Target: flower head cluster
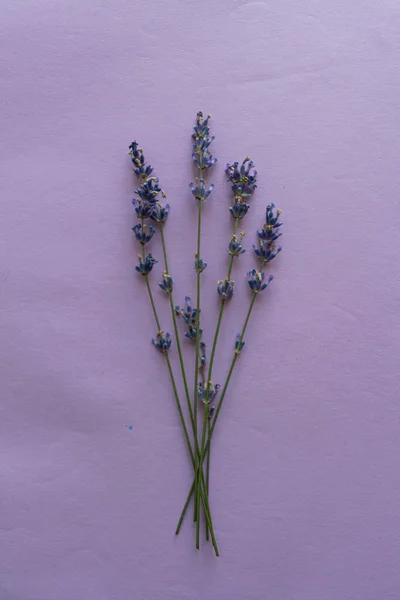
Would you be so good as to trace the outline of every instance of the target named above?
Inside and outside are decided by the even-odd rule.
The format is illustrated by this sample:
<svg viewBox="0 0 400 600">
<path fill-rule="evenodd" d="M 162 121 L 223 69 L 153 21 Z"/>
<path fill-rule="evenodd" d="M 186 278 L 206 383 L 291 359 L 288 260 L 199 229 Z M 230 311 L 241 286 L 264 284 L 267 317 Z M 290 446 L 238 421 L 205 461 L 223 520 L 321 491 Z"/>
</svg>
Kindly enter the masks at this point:
<svg viewBox="0 0 400 600">
<path fill-rule="evenodd" d="M 135 234 L 136 239 L 143 245 L 149 242 L 152 238 L 155 232 L 155 228 L 154 227 L 150 225 L 148 228 L 146 224 L 143 225 L 143 226 L 139 223 L 132 227 L 132 230 Z"/>
<path fill-rule="evenodd" d="M 281 251 L 281 247 L 276 247 L 275 241 L 283 234 L 279 230 L 282 224 L 278 221 L 282 211 L 278 210 L 274 211 L 275 205 L 273 204 L 267 206 L 266 211 L 266 222 L 261 230 L 257 230 L 257 234 L 259 239 L 259 247 L 253 246 L 256 255 L 262 263 L 269 262 Z"/>
<path fill-rule="evenodd" d="M 150 253 L 145 256 L 140 255 L 138 256 L 139 260 L 139 265 L 135 267 L 137 272 L 144 276 L 146 276 L 151 272 L 154 265 L 154 264 L 158 262 L 152 255 L 151 253 Z"/>
<path fill-rule="evenodd" d="M 205 180 L 202 178 L 196 178 L 196 184 L 190 183 L 189 187 L 193 195 L 196 199 L 200 201 L 204 201 L 211 193 L 214 188 L 214 184 L 210 184 L 208 190 L 205 184 Z"/>
<path fill-rule="evenodd" d="M 200 258 L 195 258 L 194 266 L 194 270 L 198 273 L 202 273 L 206 268 L 207 266 L 207 262 Z M 197 257 L 197 255 L 194 256 Z"/>
<path fill-rule="evenodd" d="M 152 339 L 152 342 L 159 351 L 165 354 L 167 353 L 171 345 L 172 340 L 171 336 L 168 332 L 164 333 L 165 332 L 161 330 L 157 332 L 156 336 L 157 337 Z"/>
<path fill-rule="evenodd" d="M 254 168 L 254 162 L 247 156 L 240 166 L 238 162 L 230 163 L 226 165 L 225 173 L 227 174 L 229 180 L 232 184 L 232 189 L 236 197 L 240 200 L 251 197 L 256 187 L 257 172 Z"/>
<path fill-rule="evenodd" d="M 247 213 L 250 207 L 250 205 L 244 202 L 243 202 L 236 199 L 240 197 L 235 197 L 235 204 L 231 207 L 229 209 L 231 214 L 234 219 L 242 219 Z"/>
<path fill-rule="evenodd" d="M 220 387 L 219 383 L 214 385 L 210 380 L 204 384 L 200 382 L 198 386 L 198 399 L 207 405 L 212 403 L 215 399 L 218 393 Z"/>
<path fill-rule="evenodd" d="M 146 180 L 152 173 L 153 169 L 150 165 L 146 165 L 144 154 L 143 155 L 143 150 L 139 147 L 137 142 L 133 141 L 129 146 L 130 154 L 133 165 L 133 169 L 135 173 L 140 180 Z"/>
<path fill-rule="evenodd" d="M 257 271 L 258 270 L 254 269 L 248 272 L 247 277 L 249 286 L 253 293 L 258 293 L 264 290 L 273 279 L 273 275 L 269 275 L 267 282 L 265 282 L 265 273 Z"/>
<path fill-rule="evenodd" d="M 239 236 L 235 234 L 233 235 L 228 247 L 228 253 L 232 256 L 238 256 L 241 254 L 245 253 L 245 249 L 243 248 L 242 243 L 245 233 L 241 232 Z"/>
<path fill-rule="evenodd" d="M 232 298 L 234 290 L 234 281 L 227 277 L 222 280 L 218 280 L 217 291 L 218 293 L 221 298 L 222 302 L 223 302 Z"/>
<path fill-rule="evenodd" d="M 241 333 L 238 333 L 236 336 L 234 353 L 236 354 L 240 354 L 240 353 L 243 348 L 245 344 L 245 342 L 240 338 L 242 338 Z"/>
<path fill-rule="evenodd" d="M 206 345 L 202 340 L 200 343 L 200 367 L 203 368 L 205 367 L 207 363 L 206 349 Z"/>
<path fill-rule="evenodd" d="M 192 307 L 191 302 L 191 297 L 185 296 L 186 308 L 182 310 L 179 306 L 175 306 L 175 310 L 176 314 L 182 316 L 188 330 L 184 336 L 191 340 L 196 341 L 196 337 L 197 331 L 196 327 L 197 323 L 197 309 Z M 202 330 L 200 327 L 199 332 L 199 338 L 202 334 Z"/>
<path fill-rule="evenodd" d="M 155 177 L 151 177 L 153 170 L 152 166 L 146 163 L 143 151 L 138 145 L 137 141 L 133 141 L 129 147 L 130 151 L 129 153 L 131 157 L 135 173 L 139 179 L 141 185 L 135 191 L 138 197 L 132 200 L 136 214 L 139 219 L 145 219 L 149 218 L 155 222 L 160 223 L 165 223 L 168 217 L 169 209 L 168 203 L 164 207 L 158 199 L 159 193 L 165 198 L 165 194 L 159 185 L 159 180 Z"/>
<path fill-rule="evenodd" d="M 156 202 L 156 203 L 152 205 L 150 215 L 149 215 L 152 220 L 158 223 L 162 224 L 166 222 L 169 214 L 170 205 L 168 203 L 164 205 L 163 206 L 160 202 Z"/>
<path fill-rule="evenodd" d="M 173 280 L 171 276 L 168 273 L 164 272 L 162 281 L 158 283 L 159 287 L 164 291 L 169 294 L 173 291 Z"/>
<path fill-rule="evenodd" d="M 209 150 L 210 145 L 214 139 L 214 137 L 209 135 L 210 132 L 208 122 L 211 117 L 209 114 L 206 119 L 203 119 L 203 112 L 197 112 L 197 122 L 192 135 L 193 143 L 193 151 L 192 158 L 195 165 L 202 170 L 209 168 L 216 163 L 217 159 L 213 157 Z"/>
<path fill-rule="evenodd" d="M 151 218 L 153 208 L 151 204 L 147 202 L 143 202 L 140 200 L 136 198 L 135 198 L 131 201 L 135 208 L 136 216 L 140 219 L 145 219 L 150 217 Z"/>
<path fill-rule="evenodd" d="M 154 177 L 151 177 L 145 180 L 135 192 L 143 202 L 147 202 L 151 204 L 157 203 L 157 198 L 158 194 L 162 191 L 160 187 L 158 178 Z"/>
</svg>

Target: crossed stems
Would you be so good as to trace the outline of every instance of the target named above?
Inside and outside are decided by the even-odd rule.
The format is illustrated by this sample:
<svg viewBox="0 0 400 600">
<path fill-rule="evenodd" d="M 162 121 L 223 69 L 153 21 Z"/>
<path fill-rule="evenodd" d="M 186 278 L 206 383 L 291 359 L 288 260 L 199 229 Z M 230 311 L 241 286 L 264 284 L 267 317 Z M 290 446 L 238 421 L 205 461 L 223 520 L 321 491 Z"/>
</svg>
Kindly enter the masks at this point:
<svg viewBox="0 0 400 600">
<path fill-rule="evenodd" d="M 228 373 L 215 414 L 213 417 L 212 425 L 210 427 L 207 441 L 202 449 L 200 457 L 198 471 L 202 469 L 202 465 L 204 461 L 207 451 L 209 451 L 210 443 L 214 432 L 218 417 L 222 407 L 223 403 L 230 381 L 240 350 L 243 340 L 258 292 L 253 290 L 250 303 L 238 341 L 237 350 L 235 350 Z M 179 532 L 188 506 L 196 486 L 196 475 L 191 487 L 186 500 L 177 526 L 176 533 L 177 535 Z M 264 263 L 263 261 L 260 269 L 260 273 L 263 273 Z M 212 537 L 212 532 L 210 528 L 211 539 Z"/>
<path fill-rule="evenodd" d="M 183 429 L 191 460 L 195 473 L 197 473 L 197 466 L 196 457 L 200 456 L 200 451 L 195 433 L 195 423 L 190 398 L 180 341 L 172 292 L 169 293 L 170 304 L 179 358 L 189 412 L 195 440 L 195 454 L 193 451 L 186 425 L 169 357 L 167 352 L 165 352 L 166 361 L 173 389 L 174 396 Z M 218 546 L 215 537 L 211 518 L 206 487 L 203 472 L 201 472 L 200 493 L 200 500 L 203 505 L 207 527 L 210 529 L 212 541 L 216 556 L 219 556 Z M 149 281 L 148 275 L 145 276 L 147 289 L 155 320 L 159 332 L 161 329 L 160 323 Z M 160 229 L 164 259 L 165 267 L 165 271 L 168 272 L 168 262 L 163 228 L 163 224 L 160 224 Z M 142 219 L 142 229 L 144 226 L 144 219 Z M 144 243 L 142 245 L 144 251 Z"/>
</svg>

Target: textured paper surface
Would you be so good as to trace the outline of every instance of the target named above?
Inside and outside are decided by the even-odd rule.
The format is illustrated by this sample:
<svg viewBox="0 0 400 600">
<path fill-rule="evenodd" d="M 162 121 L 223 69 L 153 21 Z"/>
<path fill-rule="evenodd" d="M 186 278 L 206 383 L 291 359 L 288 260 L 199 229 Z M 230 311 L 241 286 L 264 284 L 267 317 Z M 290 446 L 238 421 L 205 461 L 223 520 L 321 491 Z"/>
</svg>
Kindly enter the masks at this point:
<svg viewBox="0 0 400 600">
<path fill-rule="evenodd" d="M 189 600 L 215 598 L 223 600 L 395 600 L 399 599 L 400 454 L 398 361 L 400 325 L 399 236 L 399 4 L 391 0 L 278 2 L 94 1 L 5 0 L 0 7 L 2 42 L 0 317 L 1 420 L 0 600 Z M 126 149 L 135 137 L 145 149 L 172 207 L 166 234 L 178 302 L 196 290 L 191 265 L 195 242 L 196 206 L 187 186 L 193 178 L 190 135 L 197 109 L 213 115 L 214 151 L 220 162 L 209 177 L 216 187 L 204 210 L 204 312 L 205 340 L 210 342 L 217 315 L 215 281 L 225 274 L 231 221 L 228 211 L 230 197 L 223 170 L 225 163 L 251 155 L 259 171 L 259 185 L 244 225 L 249 250 L 267 203 L 273 201 L 284 210 L 284 250 L 272 268 L 276 279 L 258 303 L 216 432 L 212 458 L 212 508 L 222 557 L 216 561 L 209 546 L 196 553 L 191 518 L 176 539 L 173 531 L 192 476 L 165 366 L 149 342 L 155 331 L 142 280 L 133 272 L 138 248 L 132 237 L 134 179 Z M 236 294 L 224 317 L 213 381 L 223 383 L 236 333 L 242 324 L 249 297 L 243 273 L 255 263 L 250 251 L 235 265 Z M 155 294 L 164 327 L 171 329 L 169 309 L 160 290 Z M 194 360 L 191 345 L 184 345 L 192 377 Z M 152 247 L 160 258 L 159 238 Z M 175 348 L 171 355 L 178 375 Z"/>
</svg>

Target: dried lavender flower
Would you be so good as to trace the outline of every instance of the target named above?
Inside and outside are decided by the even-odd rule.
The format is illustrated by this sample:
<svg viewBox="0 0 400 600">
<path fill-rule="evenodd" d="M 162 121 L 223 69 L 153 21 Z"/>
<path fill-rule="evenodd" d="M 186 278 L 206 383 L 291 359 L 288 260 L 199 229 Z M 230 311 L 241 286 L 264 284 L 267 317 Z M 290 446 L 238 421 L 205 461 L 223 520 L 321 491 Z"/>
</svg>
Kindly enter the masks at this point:
<svg viewBox="0 0 400 600">
<path fill-rule="evenodd" d="M 282 248 L 280 246 L 274 251 L 274 244 L 265 240 L 260 240 L 260 244 L 259 247 L 253 246 L 254 251 L 256 255 L 261 261 L 262 263 L 269 262 L 274 258 L 275 258 Z"/>
<path fill-rule="evenodd" d="M 228 247 L 228 253 L 232 256 L 238 256 L 241 254 L 245 253 L 245 249 L 243 248 L 242 243 L 245 233 L 241 232 L 239 236 L 237 234 L 233 234 L 233 235 Z"/>
<path fill-rule="evenodd" d="M 162 224 L 166 222 L 169 214 L 170 205 L 168 203 L 163 206 L 160 202 L 156 202 L 158 203 L 153 204 L 149 215 L 150 219 L 158 223 L 162 223 Z"/>
<path fill-rule="evenodd" d="M 214 384 L 210 381 L 204 384 L 200 382 L 198 386 L 198 399 L 205 404 L 211 404 L 215 399 L 218 393 L 220 386 L 219 384 Z"/>
<path fill-rule="evenodd" d="M 192 307 L 191 303 L 191 299 L 188 295 L 185 298 L 186 305 L 186 309 L 182 309 L 178 306 L 175 307 L 175 311 L 177 315 L 182 316 L 188 330 L 184 335 L 189 339 L 195 341 L 197 332 L 196 328 L 197 316 L 197 309 Z M 202 330 L 200 327 L 199 333 L 200 338 L 202 334 Z"/>
<path fill-rule="evenodd" d="M 214 188 L 214 184 L 210 184 L 208 190 L 205 184 L 205 180 L 201 178 L 196 178 L 196 185 L 192 183 L 189 184 L 189 187 L 193 195 L 196 199 L 200 201 L 204 201 L 211 193 Z"/>
<path fill-rule="evenodd" d="M 241 341 L 241 334 L 239 333 L 237 333 L 235 343 L 235 348 L 234 350 L 235 354 L 240 354 L 240 353 L 243 348 L 245 344 L 245 342 L 243 341 Z"/>
<path fill-rule="evenodd" d="M 149 202 L 145 201 L 144 202 L 136 198 L 135 198 L 131 201 L 135 208 L 136 216 L 140 219 L 144 219 L 150 217 L 151 217 L 152 210 L 152 206 Z"/>
<path fill-rule="evenodd" d="M 234 219 L 242 219 L 247 213 L 250 207 L 250 205 L 244 202 L 238 201 L 237 200 L 233 206 L 229 208 L 229 210 L 231 214 Z"/>
<path fill-rule="evenodd" d="M 154 177 L 149 177 L 145 182 L 141 184 L 139 188 L 134 191 L 139 196 L 142 201 L 146 201 L 152 204 L 156 202 L 158 194 L 162 191 L 160 187 L 158 178 Z"/>
<path fill-rule="evenodd" d="M 217 290 L 218 293 L 222 300 L 223 301 L 229 300 L 232 298 L 234 290 L 234 281 L 227 277 L 222 280 L 218 281 Z"/>
<path fill-rule="evenodd" d="M 273 279 L 273 275 L 270 275 L 266 283 L 264 280 L 265 278 L 265 273 L 254 270 L 248 272 L 247 276 L 250 289 L 255 293 L 258 293 L 264 290 Z"/>
<path fill-rule="evenodd" d="M 164 291 L 170 294 L 173 290 L 173 280 L 171 276 L 168 273 L 164 272 L 162 281 L 158 283 L 159 287 Z"/>
<path fill-rule="evenodd" d="M 194 270 L 199 273 L 201 273 L 205 270 L 207 266 L 207 262 L 206 262 L 202 259 L 201 258 L 199 259 L 196 258 L 194 264 Z"/>
<path fill-rule="evenodd" d="M 156 336 L 157 337 L 152 339 L 152 342 L 159 351 L 165 354 L 167 353 L 171 345 L 172 340 L 171 336 L 168 332 L 164 333 L 165 332 L 161 330 L 157 332 Z"/>
<path fill-rule="evenodd" d="M 155 228 L 152 226 L 147 226 L 145 223 L 143 226 L 139 223 L 132 228 L 132 230 L 135 234 L 136 239 L 143 245 L 149 242 L 152 238 L 155 232 Z"/>
<path fill-rule="evenodd" d="M 129 146 L 131 159 L 133 164 L 133 169 L 138 178 L 144 180 L 148 178 L 152 174 L 153 169 L 150 165 L 146 165 L 143 150 L 139 147 L 137 142 L 133 141 Z"/>
<path fill-rule="evenodd" d="M 281 247 L 276 248 L 275 242 L 282 234 L 279 230 L 282 224 L 278 220 L 281 213 L 279 209 L 274 212 L 275 204 L 271 204 L 267 206 L 266 213 L 266 222 L 261 230 L 257 230 L 257 234 L 259 239 L 259 247 L 253 246 L 256 256 L 261 260 L 262 264 L 269 262 L 274 259 L 281 250 Z"/>
<path fill-rule="evenodd" d="M 142 255 L 138 255 L 139 261 L 139 265 L 135 267 L 137 272 L 144 276 L 148 275 L 151 271 L 154 265 L 154 264 L 158 262 L 152 255 L 150 252 L 149 254 L 144 257 L 144 259 Z"/>
<path fill-rule="evenodd" d="M 250 198 L 256 188 L 257 172 L 254 168 L 254 164 L 250 157 L 246 157 L 240 167 L 238 162 L 230 163 L 226 165 L 225 173 L 227 174 L 229 180 L 232 184 L 232 189 L 236 197 L 237 196 L 241 198 Z"/>
</svg>

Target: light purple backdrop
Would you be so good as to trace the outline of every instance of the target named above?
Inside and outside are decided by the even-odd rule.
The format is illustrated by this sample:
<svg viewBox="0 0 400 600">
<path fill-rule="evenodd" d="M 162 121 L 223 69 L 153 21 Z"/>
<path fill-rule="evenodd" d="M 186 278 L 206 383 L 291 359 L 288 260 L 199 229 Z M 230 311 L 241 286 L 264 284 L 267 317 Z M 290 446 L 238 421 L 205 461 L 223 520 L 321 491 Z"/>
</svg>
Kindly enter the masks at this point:
<svg viewBox="0 0 400 600">
<path fill-rule="evenodd" d="M 396 0 L 293 1 L 268 2 L 157 0 L 150 1 L 4 0 L 0 8 L 2 47 L 0 302 L 1 314 L 1 413 L 0 600 L 393 600 L 399 600 L 400 453 L 398 361 L 400 326 L 399 231 L 400 7 Z M 166 232 L 178 300 L 195 291 L 193 263 L 196 207 L 187 186 L 192 178 L 190 133 L 198 109 L 213 113 L 214 151 L 220 161 L 209 179 L 217 186 L 204 211 L 204 258 L 210 263 L 204 277 L 205 340 L 210 341 L 217 314 L 215 281 L 225 274 L 230 227 L 228 187 L 222 170 L 226 161 L 241 160 L 249 153 L 259 169 L 259 185 L 245 224 L 249 249 L 267 203 L 273 201 L 284 210 L 284 250 L 273 266 L 275 281 L 257 304 L 246 342 L 215 436 L 212 465 L 212 506 L 222 557 L 215 559 L 209 546 L 196 553 L 192 523 L 188 519 L 178 539 L 172 533 L 192 476 L 163 360 L 149 343 L 155 330 L 142 281 L 133 271 L 138 249 L 132 239 L 134 179 L 127 153 L 128 144 L 137 137 L 159 176 L 172 208 Z M 236 296 L 225 313 L 214 379 L 223 383 L 235 336 L 249 301 L 243 273 L 255 263 L 249 251 L 235 267 Z M 171 328 L 167 302 L 159 290 L 155 296 L 165 325 Z M 193 364 L 192 349 L 186 344 L 188 363 Z M 152 248 L 160 255 L 159 239 Z"/>
</svg>

